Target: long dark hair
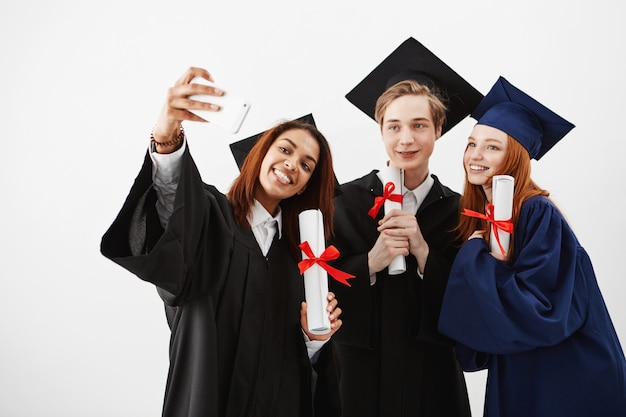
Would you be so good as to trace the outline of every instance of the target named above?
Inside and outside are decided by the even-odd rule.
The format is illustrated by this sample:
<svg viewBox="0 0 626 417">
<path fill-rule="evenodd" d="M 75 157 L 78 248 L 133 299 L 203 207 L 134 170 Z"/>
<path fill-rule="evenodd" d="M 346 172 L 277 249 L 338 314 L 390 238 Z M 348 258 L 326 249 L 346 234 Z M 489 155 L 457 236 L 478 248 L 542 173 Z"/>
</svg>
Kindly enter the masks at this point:
<svg viewBox="0 0 626 417">
<path fill-rule="evenodd" d="M 323 214 L 325 238 L 331 237 L 333 230 L 334 207 L 333 203 L 335 180 L 331 153 L 329 145 L 325 137 L 314 125 L 297 121 L 288 121 L 271 128 L 262 135 L 246 157 L 240 171 L 240 175 L 233 182 L 227 196 L 233 207 L 235 221 L 241 227 L 250 228 L 247 217 L 253 204 L 256 187 L 260 186 L 259 179 L 261 163 L 271 146 L 280 135 L 287 131 L 296 129 L 308 132 L 318 143 L 320 150 L 319 159 L 303 193 L 282 200 L 280 204 L 283 217 L 283 228 L 282 232 L 287 238 L 290 244 L 290 250 L 295 259 L 300 259 L 298 214 L 304 210 L 318 207 Z"/>
</svg>

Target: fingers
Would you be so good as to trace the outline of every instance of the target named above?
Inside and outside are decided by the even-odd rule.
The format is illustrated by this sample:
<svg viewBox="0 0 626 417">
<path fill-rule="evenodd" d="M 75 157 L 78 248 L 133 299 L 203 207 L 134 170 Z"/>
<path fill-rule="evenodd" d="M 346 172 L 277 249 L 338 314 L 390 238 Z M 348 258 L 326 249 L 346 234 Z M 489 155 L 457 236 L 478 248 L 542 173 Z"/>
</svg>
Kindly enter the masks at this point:
<svg viewBox="0 0 626 417">
<path fill-rule="evenodd" d="M 177 86 L 187 84 L 189 84 L 192 79 L 196 77 L 201 77 L 213 83 L 213 79 L 210 73 L 206 70 L 202 68 L 198 67 L 189 67 L 183 75 L 176 81 L 175 85 Z"/>
<path fill-rule="evenodd" d="M 166 100 L 154 130 L 154 134 L 164 139 L 175 134 L 184 120 L 203 122 L 207 121 L 191 112 L 190 110 L 198 110 L 217 111 L 221 109 L 217 104 L 211 103 L 209 98 L 205 101 L 192 99 L 190 96 L 198 95 L 201 96 L 223 96 L 223 91 L 210 84 L 213 80 L 211 75 L 207 70 L 197 67 L 190 67 L 175 83 L 167 92 Z M 196 77 L 200 77 L 208 82 L 195 81 L 194 83 L 189 83 Z"/>
</svg>

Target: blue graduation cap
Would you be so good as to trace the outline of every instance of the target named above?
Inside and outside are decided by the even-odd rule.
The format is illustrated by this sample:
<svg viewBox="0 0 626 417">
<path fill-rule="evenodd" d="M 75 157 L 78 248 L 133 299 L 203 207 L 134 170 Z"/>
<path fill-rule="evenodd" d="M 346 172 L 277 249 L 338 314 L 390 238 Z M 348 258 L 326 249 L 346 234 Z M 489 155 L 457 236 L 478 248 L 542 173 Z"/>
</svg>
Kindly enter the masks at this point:
<svg viewBox="0 0 626 417">
<path fill-rule="evenodd" d="M 538 160 L 571 130 L 575 127 L 575 126 L 508 82 L 505 78 L 500 76 L 489 92 L 472 112 L 471 116 L 480 124 L 494 127 L 508 134 L 521 144 L 530 153 L 530 158 Z"/>
</svg>

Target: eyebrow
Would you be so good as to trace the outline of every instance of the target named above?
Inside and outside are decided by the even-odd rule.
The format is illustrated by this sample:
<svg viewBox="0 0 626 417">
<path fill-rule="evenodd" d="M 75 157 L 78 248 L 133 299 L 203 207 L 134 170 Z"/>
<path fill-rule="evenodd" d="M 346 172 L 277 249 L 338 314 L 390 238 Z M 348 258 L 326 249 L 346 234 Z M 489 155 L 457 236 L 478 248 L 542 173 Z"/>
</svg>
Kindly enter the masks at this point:
<svg viewBox="0 0 626 417">
<path fill-rule="evenodd" d="M 292 140 L 286 137 L 281 139 L 289 142 L 294 149 L 297 149 L 298 147 Z M 310 160 L 317 165 L 317 161 L 310 155 L 305 155 L 305 158 Z"/>
<path fill-rule="evenodd" d="M 485 145 L 491 145 L 495 143 L 497 145 L 504 146 L 506 142 L 503 142 L 502 140 L 494 138 L 488 137 L 483 140 L 483 141 Z M 468 138 L 468 142 L 470 141 L 477 142 L 477 139 L 473 136 L 470 135 Z"/>
<path fill-rule="evenodd" d="M 423 121 L 430 122 L 432 123 L 430 119 L 426 117 L 416 117 L 409 120 L 412 122 L 420 121 L 423 122 Z M 389 120 L 385 120 L 384 123 L 395 123 L 400 122 L 400 119 L 387 119 Z"/>
</svg>

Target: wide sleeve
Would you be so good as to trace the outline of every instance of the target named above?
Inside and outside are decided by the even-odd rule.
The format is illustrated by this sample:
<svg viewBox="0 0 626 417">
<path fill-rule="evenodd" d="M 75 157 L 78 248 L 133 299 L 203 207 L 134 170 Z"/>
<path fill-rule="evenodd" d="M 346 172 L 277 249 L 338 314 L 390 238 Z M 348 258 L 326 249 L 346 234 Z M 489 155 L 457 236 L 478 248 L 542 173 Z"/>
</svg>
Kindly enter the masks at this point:
<svg viewBox="0 0 626 417">
<path fill-rule="evenodd" d="M 441 308 L 451 268 L 459 247 L 454 230 L 458 222 L 458 195 L 451 194 L 446 197 L 441 197 L 437 193 L 438 199 L 428 209 L 418 215 L 418 222 L 429 247 L 429 254 L 424 269 L 421 292 L 416 293 L 420 300 L 419 307 L 419 319 L 415 324 L 419 324 L 417 329 L 412 329 L 412 335 L 423 341 L 451 346 L 454 344 L 450 339 L 439 332 L 438 325 Z"/>
<path fill-rule="evenodd" d="M 160 226 L 155 207 L 156 200 L 152 186 L 152 163 L 147 155 L 141 170 L 133 185 L 125 202 L 117 217 L 102 238 L 101 247 L 102 254 L 144 280 L 156 285 L 163 300 L 170 305 L 177 305 L 203 293 L 212 292 L 217 293 L 228 267 L 233 240 L 232 219 L 228 202 L 215 188 L 203 184 L 197 168 L 187 148 L 183 156 L 180 178 L 176 193 L 172 215 L 165 229 Z"/>
<path fill-rule="evenodd" d="M 374 289 L 370 282 L 368 263 L 368 252 L 374 244 L 378 235 L 376 228 L 376 221 L 366 214 L 373 201 L 373 196 L 354 185 L 350 184 L 342 186 L 342 194 L 335 198 L 335 220 L 334 225 L 335 233 L 329 242 L 339 250 L 341 256 L 331 265 L 356 277 L 349 280 L 350 288 L 332 279 L 329 282 L 330 290 L 334 292 L 342 310 L 342 320 L 344 325 L 332 338 L 342 343 L 365 348 L 371 348 L 375 336 L 376 318 L 374 299 L 375 294 Z"/>
<path fill-rule="evenodd" d="M 578 260 L 578 242 L 558 210 L 546 198 L 533 198 L 524 203 L 518 224 L 514 234 L 514 261 L 510 264 L 494 259 L 483 239 L 472 239 L 466 242 L 458 253 L 452 268 L 443 303 L 439 325 L 441 332 L 477 351 L 495 354 L 512 354 L 559 343 L 568 337 L 582 325 L 586 319 L 587 291 Z"/>
</svg>

